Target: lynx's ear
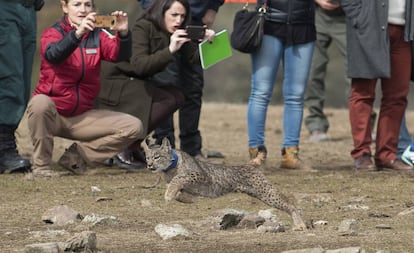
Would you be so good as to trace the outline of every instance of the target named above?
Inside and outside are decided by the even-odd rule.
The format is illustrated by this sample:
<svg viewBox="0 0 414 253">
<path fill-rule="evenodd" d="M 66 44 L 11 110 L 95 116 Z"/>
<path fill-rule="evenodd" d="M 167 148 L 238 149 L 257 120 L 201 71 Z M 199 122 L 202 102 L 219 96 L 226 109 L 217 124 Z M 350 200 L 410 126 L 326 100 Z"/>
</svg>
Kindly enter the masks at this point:
<svg viewBox="0 0 414 253">
<path fill-rule="evenodd" d="M 141 146 L 146 154 L 148 154 L 149 148 L 147 143 L 148 139 L 147 141 L 148 138 L 146 138 L 141 142 Z"/>
<path fill-rule="evenodd" d="M 168 138 L 166 137 L 164 137 L 162 141 L 162 149 L 165 149 L 165 151 L 170 152 L 171 150 L 171 145 Z"/>
</svg>

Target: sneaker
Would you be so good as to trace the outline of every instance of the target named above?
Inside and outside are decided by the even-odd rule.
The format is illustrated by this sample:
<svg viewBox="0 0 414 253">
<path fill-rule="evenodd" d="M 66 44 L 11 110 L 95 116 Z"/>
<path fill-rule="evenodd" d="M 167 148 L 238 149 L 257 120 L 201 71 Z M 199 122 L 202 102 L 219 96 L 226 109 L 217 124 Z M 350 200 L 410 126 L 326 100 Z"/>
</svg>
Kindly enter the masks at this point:
<svg viewBox="0 0 414 253">
<path fill-rule="evenodd" d="M 410 166 L 414 166 L 414 164 L 412 158 L 413 156 L 414 158 L 414 151 L 411 151 L 411 145 L 407 147 L 403 153 L 401 157 L 401 160 L 405 163 Z"/>
<path fill-rule="evenodd" d="M 312 142 L 316 142 L 314 143 L 320 142 L 329 141 L 329 138 L 325 132 L 318 130 L 316 130 L 311 132 L 311 136 L 309 137 L 309 141 Z"/>
<path fill-rule="evenodd" d="M 86 161 L 83 159 L 79 152 L 77 148 L 77 144 L 73 143 L 69 148 L 65 150 L 65 151 L 58 161 L 58 164 L 64 168 L 65 169 L 73 173 L 73 174 L 80 175 L 85 174 L 87 165 Z"/>
</svg>

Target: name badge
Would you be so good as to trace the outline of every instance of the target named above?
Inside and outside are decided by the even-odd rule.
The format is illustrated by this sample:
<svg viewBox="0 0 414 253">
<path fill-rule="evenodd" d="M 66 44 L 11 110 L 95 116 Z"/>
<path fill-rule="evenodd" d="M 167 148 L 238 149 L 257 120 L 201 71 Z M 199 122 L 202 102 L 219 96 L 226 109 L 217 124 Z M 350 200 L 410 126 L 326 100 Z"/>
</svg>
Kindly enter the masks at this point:
<svg viewBox="0 0 414 253">
<path fill-rule="evenodd" d="M 86 49 L 86 54 L 97 54 L 97 49 Z"/>
</svg>

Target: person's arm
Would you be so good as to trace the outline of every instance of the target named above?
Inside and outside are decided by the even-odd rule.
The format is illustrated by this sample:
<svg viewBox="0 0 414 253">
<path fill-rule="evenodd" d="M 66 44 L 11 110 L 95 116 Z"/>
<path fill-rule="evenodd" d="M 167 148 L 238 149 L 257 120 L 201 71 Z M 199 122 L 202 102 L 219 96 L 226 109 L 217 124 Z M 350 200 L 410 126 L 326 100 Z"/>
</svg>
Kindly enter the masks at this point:
<svg viewBox="0 0 414 253">
<path fill-rule="evenodd" d="M 57 29 L 53 28 L 47 28 L 43 34 L 40 41 L 41 47 L 41 52 L 44 56 L 47 61 L 53 64 L 58 64 L 62 62 L 68 58 L 79 45 L 80 41 L 75 35 L 75 30 L 63 35 Z"/>
<path fill-rule="evenodd" d="M 210 0 L 207 6 L 207 10 L 203 17 L 202 16 L 202 21 L 207 27 L 211 28 L 215 20 L 216 16 L 217 13 L 220 7 L 224 2 L 224 0 Z"/>
<path fill-rule="evenodd" d="M 143 20 L 137 21 L 132 30 L 132 55 L 130 59 L 130 63 L 134 70 L 136 75 L 141 77 L 145 77 L 152 76 L 157 73 L 163 70 L 167 65 L 169 63 L 174 60 L 174 56 L 170 51 L 168 42 L 163 46 L 160 46 L 165 38 L 163 38 L 161 33 L 152 36 L 157 36 L 157 40 L 160 45 L 153 45 L 154 41 L 153 42 L 150 34 L 157 33 L 155 28 L 149 21 Z M 160 47 L 156 50 L 153 50 L 154 47 Z"/>
<path fill-rule="evenodd" d="M 131 50 L 132 44 L 132 39 L 131 32 L 128 32 L 126 36 L 121 36 L 120 34 L 120 49 L 117 61 L 128 61 L 132 53 L 132 48 Z"/>
</svg>

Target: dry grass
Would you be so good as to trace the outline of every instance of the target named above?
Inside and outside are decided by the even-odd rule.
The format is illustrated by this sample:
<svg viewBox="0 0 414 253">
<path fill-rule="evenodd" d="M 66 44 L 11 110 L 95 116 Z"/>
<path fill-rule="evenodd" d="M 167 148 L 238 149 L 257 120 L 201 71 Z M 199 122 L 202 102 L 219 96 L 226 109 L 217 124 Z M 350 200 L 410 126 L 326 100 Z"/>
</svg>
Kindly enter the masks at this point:
<svg viewBox="0 0 414 253">
<path fill-rule="evenodd" d="M 413 214 L 402 216 L 396 214 L 413 205 L 413 175 L 381 172 L 355 172 L 352 168 L 352 160 L 349 154 L 352 145 L 347 110 L 328 109 L 331 123 L 330 136 L 333 141 L 317 144 L 306 143 L 308 133 L 304 130 L 302 135 L 301 156 L 303 160 L 312 164 L 318 173 L 279 170 L 282 112 L 281 107 L 272 106 L 269 111 L 266 136 L 269 153 L 266 172 L 271 181 L 282 191 L 297 196 L 306 222 L 326 220 L 329 224 L 304 232 L 288 231 L 284 233 L 270 234 L 260 234 L 252 230 L 236 230 L 218 231 L 202 224 L 210 214 L 219 209 L 226 208 L 242 209 L 252 213 L 269 208 L 257 200 L 241 194 L 231 194 L 218 199 L 200 199 L 194 204 L 171 203 L 167 205 L 162 198 L 165 188 L 164 182 L 156 188 L 146 189 L 141 187 L 156 182 L 157 176 L 146 171 L 129 173 L 113 168 L 95 168 L 87 176 L 68 176 L 50 180 L 27 181 L 23 175 L 0 175 L 0 237 L 0 252 L 22 252 L 25 245 L 39 242 L 62 241 L 80 230 L 79 224 L 59 227 L 41 222 L 41 215 L 50 207 L 63 203 L 85 215 L 93 213 L 113 215 L 121 219 L 119 224 L 92 227 L 97 234 L 99 249 L 103 252 L 279 252 L 290 249 L 317 247 L 331 249 L 354 246 L 364 247 L 367 252 L 375 252 L 379 249 L 395 252 L 412 252 L 414 232 Z M 226 156 L 224 160 L 212 161 L 234 164 L 247 162 L 248 156 L 245 118 L 247 106 L 206 103 L 203 108 L 201 128 L 205 150 L 219 150 Z M 179 223 L 196 233 L 192 238 L 163 241 L 153 230 L 158 223 Z M 337 228 L 341 221 L 350 218 L 356 219 L 359 225 L 358 236 L 343 236 L 338 233 Z M 52 238 L 33 236 L 32 231 L 44 231 L 54 229 L 65 229 L 66 234 Z M 58 139 L 56 143 L 56 160 L 68 142 Z M 343 207 L 352 204 L 367 205 L 369 210 L 349 210 Z M 282 212 L 274 211 L 288 226 L 291 219 Z M 112 201 L 95 202 L 97 196 L 111 197 Z M 90 186 L 97 186 L 103 191 L 93 195 Z M 392 229 L 377 229 L 378 224 L 388 224 Z M 407 117 L 409 125 L 414 114 L 409 111 Z M 142 205 L 142 200 L 150 200 L 151 206 Z"/>
</svg>

